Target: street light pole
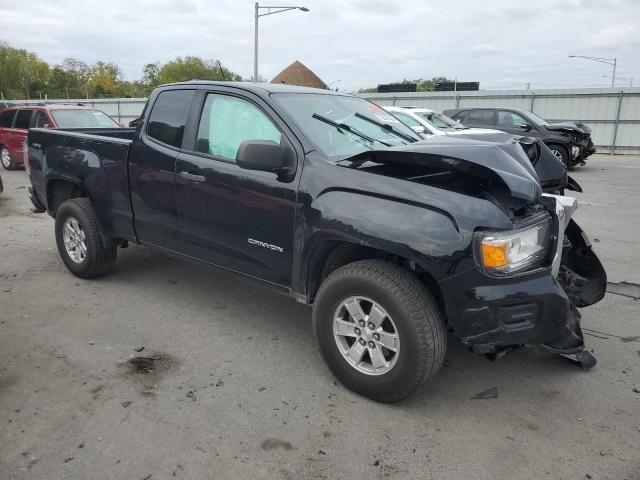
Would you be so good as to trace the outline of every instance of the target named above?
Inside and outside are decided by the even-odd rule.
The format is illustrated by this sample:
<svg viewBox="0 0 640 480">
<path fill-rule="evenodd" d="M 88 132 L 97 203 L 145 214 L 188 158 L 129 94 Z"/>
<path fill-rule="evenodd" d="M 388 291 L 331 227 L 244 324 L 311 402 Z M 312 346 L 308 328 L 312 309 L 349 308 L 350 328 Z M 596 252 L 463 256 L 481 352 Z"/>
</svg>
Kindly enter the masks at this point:
<svg viewBox="0 0 640 480">
<path fill-rule="evenodd" d="M 255 18 L 254 33 L 254 74 L 253 78 L 254 82 L 258 82 L 258 21 L 260 17 L 285 12 L 291 10 L 299 10 L 305 12 L 309 12 L 309 9 L 303 6 L 260 6 L 257 1 L 255 4 L 255 13 L 254 20 Z M 267 12 L 260 14 L 260 10 L 267 10 Z"/>
<path fill-rule="evenodd" d="M 581 58 L 602 63 L 608 64 L 613 66 L 612 80 L 611 84 L 611 88 L 615 87 L 616 74 L 617 58 L 613 58 L 593 57 L 578 55 L 571 55 L 567 58 Z"/>
<path fill-rule="evenodd" d="M 258 83 L 258 29 L 259 9 L 259 5 L 257 1 L 255 4 L 255 17 L 254 40 L 254 72 L 253 81 Z"/>
</svg>

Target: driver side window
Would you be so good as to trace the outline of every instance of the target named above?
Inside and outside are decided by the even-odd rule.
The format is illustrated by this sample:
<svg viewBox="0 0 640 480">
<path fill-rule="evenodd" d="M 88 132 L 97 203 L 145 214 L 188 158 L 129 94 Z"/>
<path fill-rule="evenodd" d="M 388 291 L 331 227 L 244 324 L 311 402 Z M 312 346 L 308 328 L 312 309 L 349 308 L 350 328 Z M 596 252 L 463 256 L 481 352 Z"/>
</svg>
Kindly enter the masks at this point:
<svg viewBox="0 0 640 480">
<path fill-rule="evenodd" d="M 198 152 L 209 154 L 227 160 L 235 162 L 237 152 L 241 143 L 250 140 L 266 140 L 281 144 L 281 133 L 267 115 L 251 102 L 232 96 L 220 94 L 207 94 L 199 125 L 195 149 Z"/>
</svg>

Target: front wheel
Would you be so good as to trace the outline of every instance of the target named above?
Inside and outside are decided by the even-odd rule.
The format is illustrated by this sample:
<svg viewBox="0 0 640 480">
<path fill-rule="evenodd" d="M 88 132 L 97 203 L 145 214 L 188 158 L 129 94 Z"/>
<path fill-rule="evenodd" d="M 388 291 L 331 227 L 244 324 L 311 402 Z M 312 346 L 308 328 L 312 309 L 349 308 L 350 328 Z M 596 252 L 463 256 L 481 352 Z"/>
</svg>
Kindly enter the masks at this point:
<svg viewBox="0 0 640 480">
<path fill-rule="evenodd" d="M 14 170 L 18 168 L 18 165 L 14 162 L 8 149 L 4 146 L 0 148 L 0 162 L 5 170 Z"/>
<path fill-rule="evenodd" d="M 446 331 L 441 312 L 432 295 L 413 273 L 395 264 L 378 260 L 367 260 L 351 263 L 333 272 L 322 284 L 317 294 L 313 312 L 314 328 L 323 357 L 333 374 L 348 388 L 371 399 L 383 402 L 397 402 L 407 397 L 433 377 L 443 364 L 446 350 Z"/>
<path fill-rule="evenodd" d="M 111 271 L 115 265 L 117 250 L 115 246 L 105 246 L 102 238 L 99 233 L 97 217 L 88 198 L 76 198 L 65 201 L 56 212 L 55 221 L 55 233 L 58 250 L 63 261 L 69 270 L 76 276 L 87 279 L 98 277 Z"/>
</svg>

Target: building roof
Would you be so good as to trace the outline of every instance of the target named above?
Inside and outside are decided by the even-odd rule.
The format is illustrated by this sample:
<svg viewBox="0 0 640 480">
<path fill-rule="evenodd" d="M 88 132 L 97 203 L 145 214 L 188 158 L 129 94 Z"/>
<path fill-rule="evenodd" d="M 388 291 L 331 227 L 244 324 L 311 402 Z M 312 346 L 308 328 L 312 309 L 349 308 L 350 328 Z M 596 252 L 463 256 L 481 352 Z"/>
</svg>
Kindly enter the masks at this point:
<svg viewBox="0 0 640 480">
<path fill-rule="evenodd" d="M 295 85 L 323 89 L 327 89 L 327 85 L 314 73 L 307 67 L 299 61 L 297 60 L 283 70 L 271 80 L 271 83 L 276 84 L 282 84 Z"/>
</svg>

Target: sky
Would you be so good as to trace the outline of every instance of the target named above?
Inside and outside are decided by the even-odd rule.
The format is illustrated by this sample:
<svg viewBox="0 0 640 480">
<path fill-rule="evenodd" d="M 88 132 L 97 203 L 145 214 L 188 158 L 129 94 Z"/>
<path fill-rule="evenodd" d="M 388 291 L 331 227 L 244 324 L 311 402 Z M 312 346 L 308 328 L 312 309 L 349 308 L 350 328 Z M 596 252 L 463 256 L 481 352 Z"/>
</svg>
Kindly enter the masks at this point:
<svg viewBox="0 0 640 480">
<path fill-rule="evenodd" d="M 264 5 L 301 5 L 310 9 L 307 13 L 296 10 L 259 18 L 259 74 L 269 80 L 295 60 L 300 60 L 328 84 L 345 92 L 396 80 L 445 76 L 463 81 L 479 81 L 481 89 L 523 89 L 528 82 L 532 89 L 610 86 L 612 66 L 581 59 L 570 59 L 569 55 L 618 58 L 617 85 L 629 85 L 627 78 L 634 77 L 634 85 L 640 86 L 640 0 L 422 0 L 318 0 L 264 1 Z M 144 65 L 156 61 L 165 62 L 177 56 L 193 55 L 220 60 L 225 66 L 247 78 L 253 75 L 254 1 L 242 0 L 0 0 L 0 39 L 15 47 L 31 50 L 52 65 L 69 56 L 91 63 L 100 60 L 117 63 L 128 80 L 140 79 Z"/>
</svg>

